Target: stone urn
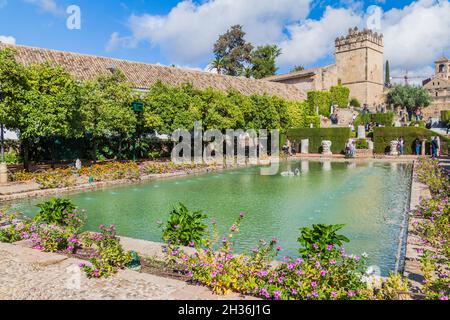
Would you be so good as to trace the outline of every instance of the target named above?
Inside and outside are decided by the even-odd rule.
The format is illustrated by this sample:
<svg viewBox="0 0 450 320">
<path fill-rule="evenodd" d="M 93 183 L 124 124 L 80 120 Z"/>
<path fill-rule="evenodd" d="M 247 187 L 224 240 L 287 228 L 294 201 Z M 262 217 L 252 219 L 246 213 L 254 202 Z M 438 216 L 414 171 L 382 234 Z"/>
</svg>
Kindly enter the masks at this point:
<svg viewBox="0 0 450 320">
<path fill-rule="evenodd" d="M 0 163 L 0 185 L 7 184 L 8 182 L 8 175 L 7 164 L 5 163 Z"/>
<path fill-rule="evenodd" d="M 327 156 L 332 156 L 331 148 L 332 144 L 332 142 L 327 140 L 323 141 L 322 142 L 322 155 Z"/>
<path fill-rule="evenodd" d="M 396 140 L 392 141 L 391 140 L 390 147 L 390 153 L 389 155 L 393 156 L 397 156 L 399 155 L 398 146 L 399 142 Z"/>
</svg>

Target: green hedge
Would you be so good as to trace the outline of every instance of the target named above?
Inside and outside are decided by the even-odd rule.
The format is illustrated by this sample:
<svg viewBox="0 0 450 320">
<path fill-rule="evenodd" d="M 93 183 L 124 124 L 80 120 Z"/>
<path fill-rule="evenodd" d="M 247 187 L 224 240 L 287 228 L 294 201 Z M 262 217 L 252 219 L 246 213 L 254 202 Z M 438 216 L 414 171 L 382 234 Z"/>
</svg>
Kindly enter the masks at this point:
<svg viewBox="0 0 450 320">
<path fill-rule="evenodd" d="M 333 105 L 337 105 L 341 108 L 347 108 L 349 103 L 350 91 L 350 89 L 341 85 L 337 85 L 339 86 L 333 86 L 330 88 L 331 98 Z"/>
<path fill-rule="evenodd" d="M 392 112 L 388 112 L 388 113 L 364 114 L 360 114 L 355 121 L 355 126 L 363 125 L 370 122 L 377 123 L 384 126 L 389 127 L 393 127 L 395 114 Z"/>
<path fill-rule="evenodd" d="M 348 140 L 351 136 L 351 128 L 300 128 L 296 129 L 289 129 L 287 133 L 287 137 L 292 143 L 295 142 L 298 149 L 298 144 L 304 139 L 309 139 L 309 153 L 321 153 L 321 147 L 322 141 L 327 140 L 332 141 L 331 151 L 336 154 L 343 153 L 345 150 L 345 146 Z"/>
<path fill-rule="evenodd" d="M 448 124 L 449 122 L 450 124 L 450 110 L 442 110 L 441 113 L 441 121 Z"/>
<path fill-rule="evenodd" d="M 416 138 L 423 139 L 427 139 L 428 141 L 426 145 L 426 153 L 430 154 L 430 145 L 431 137 L 439 135 L 437 133 L 423 128 L 415 127 L 378 127 L 374 129 L 374 152 L 378 154 L 383 154 L 389 151 L 391 141 L 396 140 L 403 136 L 405 143 L 404 152 L 408 155 L 415 154 L 415 145 L 414 143 Z M 444 137 L 440 135 L 442 154 L 448 154 L 449 151 L 450 139 Z"/>
<path fill-rule="evenodd" d="M 328 117 L 330 116 L 331 98 L 331 93 L 327 91 L 309 91 L 307 95 L 307 101 L 309 105 L 310 109 L 313 115 L 315 113 L 316 107 L 319 107 L 319 114 Z"/>
</svg>

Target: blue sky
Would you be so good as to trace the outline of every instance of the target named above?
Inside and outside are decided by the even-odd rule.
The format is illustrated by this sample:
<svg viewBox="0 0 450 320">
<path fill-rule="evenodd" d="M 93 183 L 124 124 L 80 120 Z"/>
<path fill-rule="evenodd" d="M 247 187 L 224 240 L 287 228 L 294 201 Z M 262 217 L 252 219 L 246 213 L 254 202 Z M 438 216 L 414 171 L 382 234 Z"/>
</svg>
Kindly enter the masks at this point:
<svg viewBox="0 0 450 320">
<path fill-rule="evenodd" d="M 0 39 L 8 39 L 19 44 L 169 65 L 174 64 L 184 67 L 205 69 L 212 56 L 211 49 L 215 39 L 232 24 L 242 23 L 250 41 L 255 44 L 276 43 L 282 47 L 283 53 L 279 60 L 280 72 L 288 71 L 293 65 L 300 64 L 311 67 L 333 62 L 333 41 L 336 36 L 344 34 L 348 27 L 354 25 L 365 27 L 368 7 L 376 4 L 383 10 L 380 31 L 386 35 L 386 57 L 393 61 L 394 69 L 400 72 L 407 69 L 414 73 L 430 73 L 433 60 L 450 49 L 450 1 L 418 0 L 372 0 L 368 1 L 346 0 L 335 1 L 323 0 L 237 0 L 233 1 L 217 0 L 189 1 L 161 0 L 132 0 L 128 1 L 102 0 L 0 0 Z M 66 8 L 73 4 L 81 8 L 81 30 L 69 30 L 66 26 Z M 422 31 L 432 25 L 429 34 Z"/>
</svg>

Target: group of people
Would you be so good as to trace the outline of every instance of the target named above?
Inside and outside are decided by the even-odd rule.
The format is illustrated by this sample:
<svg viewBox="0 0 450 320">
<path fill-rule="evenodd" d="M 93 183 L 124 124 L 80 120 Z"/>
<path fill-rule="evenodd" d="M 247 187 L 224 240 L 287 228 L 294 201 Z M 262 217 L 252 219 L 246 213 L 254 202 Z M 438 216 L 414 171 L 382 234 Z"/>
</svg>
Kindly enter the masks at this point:
<svg viewBox="0 0 450 320">
<path fill-rule="evenodd" d="M 435 136 L 432 140 L 430 144 L 430 146 L 432 158 L 436 158 L 439 156 L 440 150 L 440 143 L 439 138 Z M 422 141 L 418 138 L 416 138 L 414 144 L 415 150 L 415 154 L 419 156 L 422 152 Z M 404 139 L 402 137 L 399 141 L 399 148 L 400 146 L 400 141 Z M 401 156 L 404 153 L 400 152 Z M 404 141 L 403 144 L 404 146 Z"/>
<path fill-rule="evenodd" d="M 282 149 L 285 154 L 285 155 L 292 156 L 292 155 L 297 153 L 296 146 L 296 142 L 294 141 L 293 145 L 288 138 L 286 141 Z"/>
</svg>

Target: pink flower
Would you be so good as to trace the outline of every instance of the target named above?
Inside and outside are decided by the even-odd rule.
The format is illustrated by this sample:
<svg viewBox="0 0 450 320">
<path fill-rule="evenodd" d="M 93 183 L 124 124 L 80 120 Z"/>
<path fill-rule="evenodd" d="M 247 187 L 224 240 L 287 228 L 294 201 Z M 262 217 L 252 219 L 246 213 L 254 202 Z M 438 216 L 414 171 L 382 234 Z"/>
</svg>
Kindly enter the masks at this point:
<svg viewBox="0 0 450 320">
<path fill-rule="evenodd" d="M 234 232 L 237 230 L 237 226 L 235 225 L 234 224 L 231 228 L 231 231 Z"/>
<path fill-rule="evenodd" d="M 334 298 L 338 297 L 337 296 L 336 292 L 332 291 L 331 293 L 331 297 Z"/>
<path fill-rule="evenodd" d="M 320 273 L 321 276 L 324 277 L 328 274 L 328 271 L 326 270 L 321 270 Z"/>
<path fill-rule="evenodd" d="M 333 259 L 334 260 L 330 260 L 330 264 L 333 265 L 334 265 L 338 262 L 337 261 Z"/>
<path fill-rule="evenodd" d="M 313 281 L 312 283 L 311 281 L 311 285 L 313 288 L 317 287 L 317 282 Z"/>
<path fill-rule="evenodd" d="M 280 300 L 282 295 L 280 291 L 274 291 L 274 299 L 276 300 Z"/>
<path fill-rule="evenodd" d="M 277 249 L 277 251 L 282 251 L 283 249 L 283 247 L 282 246 L 278 246 Z"/>
</svg>

